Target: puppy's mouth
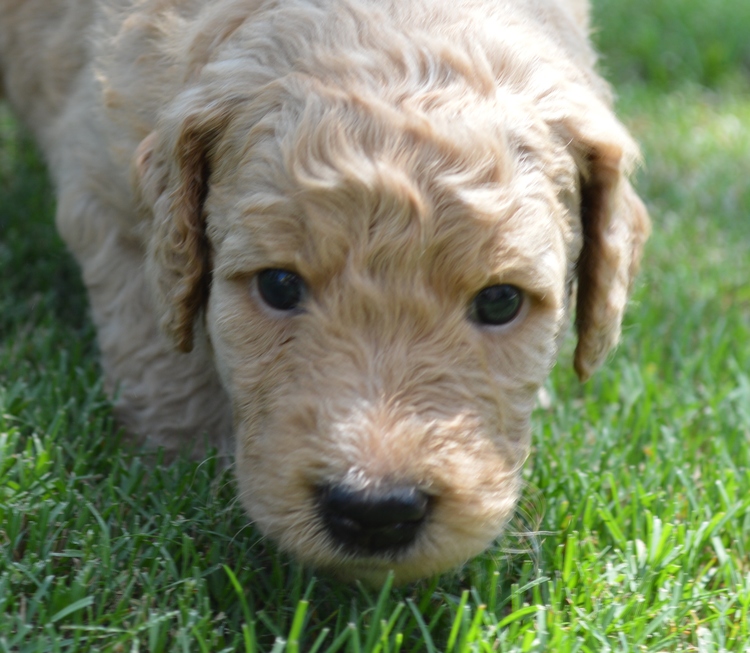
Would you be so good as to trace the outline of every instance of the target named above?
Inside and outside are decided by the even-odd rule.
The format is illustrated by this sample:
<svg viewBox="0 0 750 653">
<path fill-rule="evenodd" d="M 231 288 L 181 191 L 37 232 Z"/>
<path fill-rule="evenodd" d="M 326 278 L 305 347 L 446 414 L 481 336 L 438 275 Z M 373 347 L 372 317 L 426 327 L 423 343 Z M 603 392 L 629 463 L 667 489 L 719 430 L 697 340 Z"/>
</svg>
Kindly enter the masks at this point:
<svg viewBox="0 0 750 653">
<path fill-rule="evenodd" d="M 316 487 L 317 508 L 328 535 L 341 550 L 350 555 L 358 557 L 374 557 L 378 559 L 391 561 L 403 554 L 414 545 L 426 527 L 436 499 L 414 486 L 402 485 L 360 489 L 341 484 L 327 484 Z"/>
</svg>

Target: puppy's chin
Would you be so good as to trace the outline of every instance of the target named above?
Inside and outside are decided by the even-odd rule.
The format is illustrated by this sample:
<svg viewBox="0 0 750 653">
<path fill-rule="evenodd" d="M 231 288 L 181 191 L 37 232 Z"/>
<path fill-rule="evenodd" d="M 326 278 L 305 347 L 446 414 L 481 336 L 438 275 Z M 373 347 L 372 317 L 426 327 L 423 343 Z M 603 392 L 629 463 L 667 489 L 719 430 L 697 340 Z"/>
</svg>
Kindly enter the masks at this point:
<svg viewBox="0 0 750 653">
<path fill-rule="evenodd" d="M 508 497 L 507 510 L 496 516 L 497 521 L 478 525 L 470 532 L 454 528 L 450 523 L 436 522 L 428 524 L 414 543 L 402 550 L 379 554 L 351 553 L 329 539 L 324 540 L 319 548 L 293 545 L 289 552 L 302 562 L 330 573 L 338 579 L 349 582 L 361 581 L 374 586 L 381 585 L 392 571 L 395 584 L 401 585 L 453 570 L 487 549 L 499 536 L 513 511 L 516 499 Z"/>
<path fill-rule="evenodd" d="M 407 548 L 395 552 L 378 554 L 352 553 L 326 535 L 310 538 L 302 537 L 291 524 L 287 530 L 277 524 L 271 525 L 256 521 L 262 530 L 280 544 L 283 550 L 303 564 L 325 572 L 344 582 L 360 581 L 372 586 L 381 586 L 392 572 L 394 584 L 401 585 L 427 578 L 453 570 L 484 551 L 501 535 L 503 527 L 511 515 L 504 514 L 495 525 L 485 524 L 483 529 L 476 529 L 472 534 L 452 529 L 448 524 L 436 524 L 428 525 L 421 537 Z M 510 500 L 508 513 L 512 513 L 515 500 Z"/>
<path fill-rule="evenodd" d="M 503 523 L 481 535 L 477 533 L 470 539 L 466 539 L 466 533 L 452 533 L 442 536 L 450 538 L 441 542 L 434 542 L 428 529 L 423 542 L 416 542 L 413 546 L 392 558 L 372 556 L 347 556 L 337 560 L 333 560 L 328 564 L 312 564 L 345 582 L 359 581 L 375 587 L 380 586 L 387 580 L 389 573 L 393 574 L 394 585 L 402 585 L 454 570 L 489 548 L 501 533 L 502 527 L 507 520 L 503 519 Z M 302 558 L 301 552 L 297 556 Z"/>
<path fill-rule="evenodd" d="M 340 581 L 348 583 L 361 582 L 372 587 L 380 587 L 387 581 L 389 574 L 393 575 L 393 584 L 399 586 L 429 578 L 438 574 L 453 570 L 483 551 L 491 544 L 490 540 L 473 551 L 468 552 L 460 559 L 443 561 L 432 559 L 418 550 L 406 554 L 399 559 L 390 561 L 373 558 L 350 558 L 337 563 L 326 566 L 317 566 L 324 572 L 329 574 Z"/>
</svg>

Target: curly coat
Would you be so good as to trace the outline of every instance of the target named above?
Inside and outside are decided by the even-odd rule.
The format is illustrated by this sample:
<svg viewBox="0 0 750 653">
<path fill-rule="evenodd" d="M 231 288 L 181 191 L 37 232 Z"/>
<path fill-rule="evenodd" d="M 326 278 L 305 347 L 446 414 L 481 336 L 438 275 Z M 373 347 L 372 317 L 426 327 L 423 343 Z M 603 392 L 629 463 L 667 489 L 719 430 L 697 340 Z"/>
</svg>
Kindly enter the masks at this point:
<svg viewBox="0 0 750 653">
<path fill-rule="evenodd" d="M 241 502 L 260 528 L 303 561 L 377 583 L 390 568 L 402 582 L 444 570 L 483 550 L 500 533 L 517 503 L 536 393 L 552 367 L 573 306 L 578 340 L 574 367 L 585 380 L 619 340 L 620 323 L 650 223 L 628 180 L 638 149 L 613 113 L 608 88 L 595 71 L 595 56 L 587 40 L 587 4 L 573 0 L 0 0 L 0 80 L 4 95 L 31 128 L 46 157 L 58 191 L 57 228 L 81 265 L 97 330 L 105 379 L 123 426 L 150 445 L 201 456 L 207 446 L 234 447 Z M 321 515 L 320 488 L 332 484 L 359 493 L 406 486 L 429 498 L 429 509 L 413 541 L 395 549 L 364 551 L 339 542 Z M 511 284 L 523 292 L 523 309 L 505 326 L 480 325 L 468 315 L 476 294 L 492 284 Z M 286 313 L 269 309 L 258 292 L 257 274 L 266 269 L 293 270 L 308 289 L 303 310 Z"/>
</svg>

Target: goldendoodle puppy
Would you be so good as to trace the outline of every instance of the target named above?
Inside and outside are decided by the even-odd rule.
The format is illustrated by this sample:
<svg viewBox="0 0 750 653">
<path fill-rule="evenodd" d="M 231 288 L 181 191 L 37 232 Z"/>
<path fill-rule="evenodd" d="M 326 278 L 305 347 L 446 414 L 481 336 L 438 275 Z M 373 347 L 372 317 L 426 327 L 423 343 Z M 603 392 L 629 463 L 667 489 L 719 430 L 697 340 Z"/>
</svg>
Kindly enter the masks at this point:
<svg viewBox="0 0 750 653">
<path fill-rule="evenodd" d="M 483 550 L 502 530 L 518 499 L 521 468 L 529 450 L 530 413 L 538 390 L 552 366 L 573 305 L 578 339 L 574 367 L 587 378 L 618 340 L 622 315 L 648 229 L 648 215 L 626 179 L 638 150 L 612 112 L 608 88 L 594 71 L 595 57 L 587 41 L 587 7 L 582 0 L 0 0 L 0 79 L 4 95 L 34 133 L 48 161 L 58 194 L 57 227 L 82 267 L 98 335 L 105 378 L 123 426 L 148 444 L 195 455 L 234 440 L 241 501 L 260 529 L 306 563 L 376 582 L 392 568 L 401 582 L 444 570 Z"/>
</svg>

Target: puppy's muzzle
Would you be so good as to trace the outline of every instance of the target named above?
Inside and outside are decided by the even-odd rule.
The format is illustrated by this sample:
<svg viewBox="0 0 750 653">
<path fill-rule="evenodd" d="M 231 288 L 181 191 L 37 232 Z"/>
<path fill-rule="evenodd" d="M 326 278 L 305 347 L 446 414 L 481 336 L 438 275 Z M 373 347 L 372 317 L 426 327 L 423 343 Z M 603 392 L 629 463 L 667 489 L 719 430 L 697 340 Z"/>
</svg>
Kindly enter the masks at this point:
<svg viewBox="0 0 750 653">
<path fill-rule="evenodd" d="M 361 490 L 339 485 L 329 485 L 319 489 L 319 509 L 327 530 L 336 543 L 355 554 L 364 555 L 394 553 L 409 546 L 414 541 L 425 522 L 432 504 L 431 497 L 414 487 L 407 486 L 372 488 Z"/>
</svg>

